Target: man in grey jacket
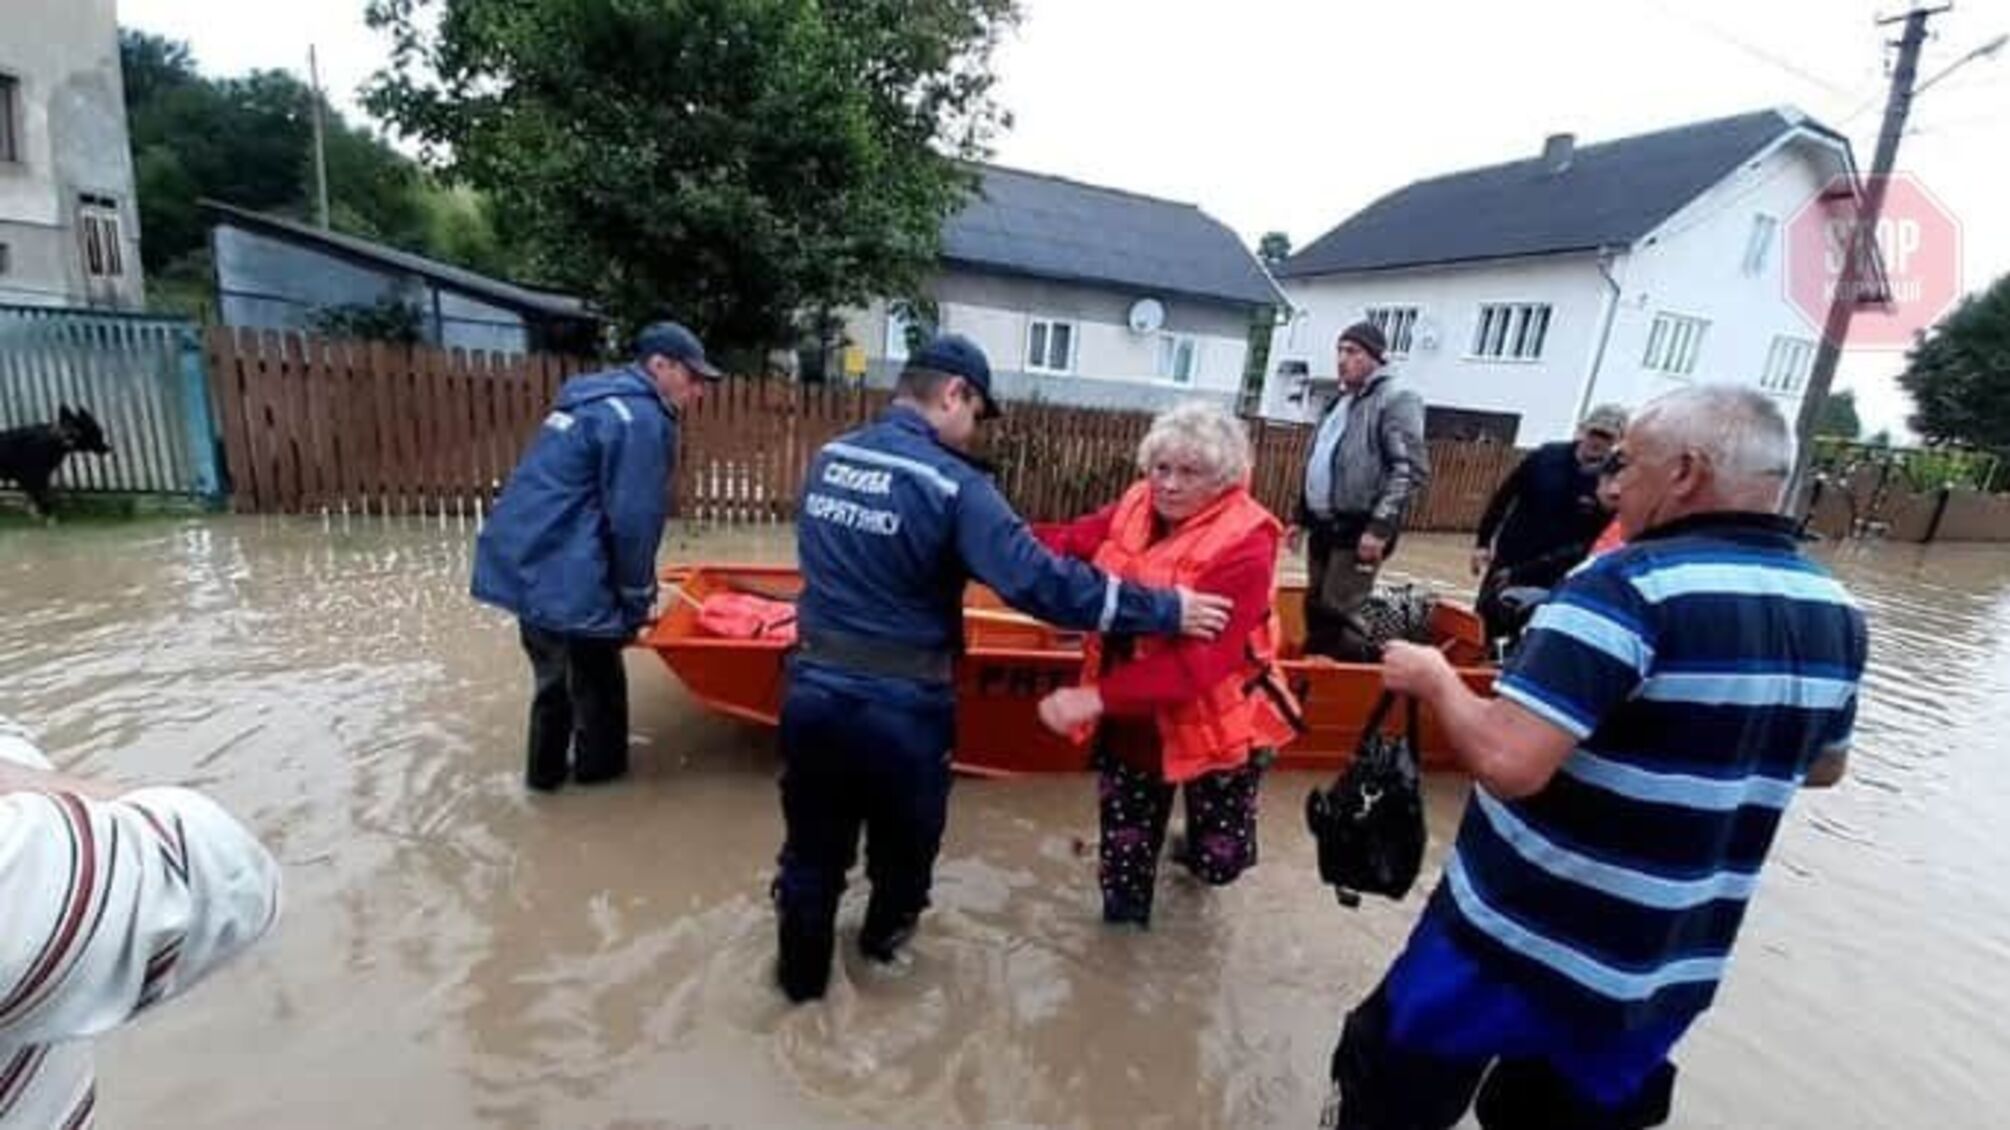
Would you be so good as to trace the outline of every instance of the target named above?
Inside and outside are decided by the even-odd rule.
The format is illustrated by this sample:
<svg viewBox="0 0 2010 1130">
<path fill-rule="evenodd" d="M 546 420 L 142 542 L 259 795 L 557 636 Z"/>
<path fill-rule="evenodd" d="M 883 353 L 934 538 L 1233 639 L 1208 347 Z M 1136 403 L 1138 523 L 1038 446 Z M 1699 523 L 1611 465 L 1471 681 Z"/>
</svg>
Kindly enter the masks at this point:
<svg viewBox="0 0 2010 1130">
<path fill-rule="evenodd" d="M 1290 546 L 1294 551 L 1309 534 L 1305 651 L 1345 661 L 1372 661 L 1377 659 L 1358 614 L 1383 562 L 1392 551 L 1409 506 L 1429 480 L 1429 461 L 1424 436 L 1424 406 L 1418 394 L 1400 387 L 1385 367 L 1387 342 L 1381 329 L 1363 321 L 1342 331 L 1336 346 L 1341 395 L 1320 422 L 1315 435 Z"/>
</svg>

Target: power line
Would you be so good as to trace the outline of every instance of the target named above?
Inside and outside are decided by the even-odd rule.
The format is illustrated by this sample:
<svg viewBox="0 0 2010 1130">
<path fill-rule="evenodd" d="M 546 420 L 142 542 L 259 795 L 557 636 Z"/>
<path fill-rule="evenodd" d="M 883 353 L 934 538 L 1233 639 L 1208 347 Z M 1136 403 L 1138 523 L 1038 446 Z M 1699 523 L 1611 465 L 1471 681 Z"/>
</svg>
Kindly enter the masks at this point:
<svg viewBox="0 0 2010 1130">
<path fill-rule="evenodd" d="M 1644 0 L 1648 5 L 1659 11 L 1665 16 L 1687 25 L 1803 81 L 1819 87 L 1841 98 L 1850 99 L 1858 97 L 1861 91 L 1849 89 L 1806 69 L 1769 49 L 1745 39 L 1726 29 L 1669 6 L 1661 0 Z"/>
</svg>

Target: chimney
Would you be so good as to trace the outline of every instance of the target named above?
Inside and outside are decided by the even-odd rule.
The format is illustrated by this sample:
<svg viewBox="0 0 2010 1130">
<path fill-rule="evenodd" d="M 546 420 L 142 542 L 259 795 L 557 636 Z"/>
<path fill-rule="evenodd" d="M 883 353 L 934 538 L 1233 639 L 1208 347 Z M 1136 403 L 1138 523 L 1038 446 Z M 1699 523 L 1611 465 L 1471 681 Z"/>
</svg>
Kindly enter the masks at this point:
<svg viewBox="0 0 2010 1130">
<path fill-rule="evenodd" d="M 1575 135 L 1570 133 L 1550 134 L 1545 140 L 1541 159 L 1544 171 L 1548 174 L 1555 175 L 1565 172 L 1570 166 L 1574 157 Z"/>
</svg>

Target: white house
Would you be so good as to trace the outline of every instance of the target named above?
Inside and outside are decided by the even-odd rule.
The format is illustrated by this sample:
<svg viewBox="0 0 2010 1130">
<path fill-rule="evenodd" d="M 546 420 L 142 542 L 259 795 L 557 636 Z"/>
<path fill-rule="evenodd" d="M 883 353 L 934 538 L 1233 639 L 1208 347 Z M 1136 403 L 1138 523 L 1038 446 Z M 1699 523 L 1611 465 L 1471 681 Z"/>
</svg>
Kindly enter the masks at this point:
<svg viewBox="0 0 2010 1130">
<path fill-rule="evenodd" d="M 144 301 L 133 166 L 124 103 L 114 0 L 9 0 L 0 22 L 0 190 L 0 304 L 138 309 Z"/>
<path fill-rule="evenodd" d="M 1198 395 L 1234 404 L 1243 388 L 1253 325 L 1266 329 L 1283 300 L 1266 271 L 1232 231 L 1198 207 L 1048 176 L 984 165 L 979 193 L 944 225 L 940 267 L 925 288 L 937 328 L 969 335 L 986 351 L 994 370 L 994 383 L 1005 399 L 1143 409 Z M 902 307 L 882 300 L 846 317 L 845 336 L 865 352 L 870 383 L 889 385 L 907 355 L 909 326 Z"/>
<path fill-rule="evenodd" d="M 1273 338 L 1262 411 L 1275 419 L 1311 419 L 1333 393 L 1335 338 L 1346 325 L 1366 317 L 1386 328 L 1396 369 L 1431 405 L 1431 431 L 1439 436 L 1484 434 L 1525 445 L 1566 438 L 1589 405 L 1610 401 L 1632 406 L 1693 380 L 1745 382 L 1774 393 L 1792 420 L 1809 374 L 1820 328 L 1787 301 L 1782 234 L 1788 219 L 1854 166 L 1847 139 L 1793 110 L 1771 109 L 1583 147 L 1569 135 L 1551 136 L 1537 157 L 1420 181 L 1382 198 L 1292 256 L 1277 274 L 1294 310 Z"/>
</svg>

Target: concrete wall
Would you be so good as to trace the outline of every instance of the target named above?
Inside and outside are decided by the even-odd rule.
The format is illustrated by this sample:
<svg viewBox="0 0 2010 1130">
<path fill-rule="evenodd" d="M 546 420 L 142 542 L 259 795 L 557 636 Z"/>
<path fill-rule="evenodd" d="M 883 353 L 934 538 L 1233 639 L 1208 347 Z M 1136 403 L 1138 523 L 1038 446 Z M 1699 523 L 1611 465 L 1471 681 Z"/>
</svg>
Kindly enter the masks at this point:
<svg viewBox="0 0 2010 1130">
<path fill-rule="evenodd" d="M 1292 362 L 1303 364 L 1316 381 L 1336 380 L 1335 344 L 1339 333 L 1372 306 L 1415 306 L 1420 311 L 1409 355 L 1391 357 L 1392 368 L 1432 405 L 1517 414 L 1522 419 L 1516 441 L 1527 446 L 1570 434 L 1604 305 L 1604 288 L 1590 255 L 1501 262 L 1493 265 L 1372 272 L 1282 283 L 1297 313 L 1274 331 L 1261 413 L 1280 420 L 1315 419 L 1318 399 L 1281 374 Z M 1548 303 L 1551 313 L 1541 357 L 1529 360 L 1472 356 L 1471 348 L 1482 305 L 1491 303 Z"/>
<path fill-rule="evenodd" d="M 1690 204 L 1624 258 L 1613 271 L 1623 287 L 1605 360 L 1592 397 L 1634 405 L 1691 382 L 1759 383 L 1775 334 L 1795 337 L 1814 345 L 1820 338 L 1820 324 L 1807 321 L 1786 299 L 1784 229 L 1790 217 L 1819 191 L 1826 179 L 1800 146 L 1792 146 L 1755 161 Z M 1693 374 L 1674 376 L 1645 368 L 1646 348 L 1656 314 L 1663 312 L 1708 320 Z M 1747 274 L 1744 260 L 1757 214 L 1771 216 L 1779 222 L 1761 270 Z M 1773 393 L 1790 421 L 1794 418 L 1806 386 L 1804 376 L 1800 388 Z"/>
<path fill-rule="evenodd" d="M 378 269 L 353 260 L 221 222 L 213 229 L 212 244 L 218 285 L 220 319 L 225 325 L 265 329 L 311 329 L 317 312 L 328 307 L 374 304 L 387 298 L 402 301 L 420 311 L 428 342 L 452 348 L 520 353 L 528 350 L 528 333 L 522 315 L 452 290 L 437 291 L 439 323 L 434 327 L 435 288 L 426 278 Z"/>
<path fill-rule="evenodd" d="M 138 308 L 145 302 L 129 137 L 124 113 L 114 0 L 7 0 L 0 43 L 0 72 L 18 83 L 14 125 L 19 151 L 17 161 L 0 163 L 0 242 L 9 246 L 10 267 L 0 278 L 0 302 Z M 79 196 L 85 194 L 111 199 L 118 212 L 124 273 L 114 280 L 87 280 L 77 222 Z"/>
<path fill-rule="evenodd" d="M 1232 405 L 1239 392 L 1248 349 L 1249 308 L 1180 298 L 1144 291 L 997 275 L 950 268 L 931 281 L 927 290 L 937 306 L 941 329 L 968 335 L 984 349 L 992 363 L 996 385 L 1004 398 L 1101 407 L 1153 410 L 1187 398 L 1206 398 Z M 897 343 L 890 344 L 886 302 L 877 302 L 846 315 L 846 337 L 866 350 L 871 382 L 889 385 L 904 353 Z M 1072 371 L 1062 374 L 1028 371 L 1029 325 L 1038 318 L 1072 321 L 1077 334 Z M 1169 335 L 1191 338 L 1197 350 L 1191 381 L 1181 383 L 1159 375 L 1161 339 Z M 1128 327 L 1128 312 L 1138 298 L 1155 297 L 1167 311 L 1161 332 L 1135 335 Z"/>
</svg>

